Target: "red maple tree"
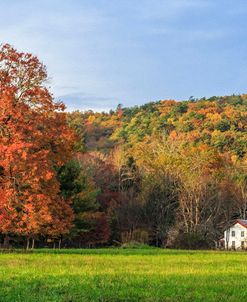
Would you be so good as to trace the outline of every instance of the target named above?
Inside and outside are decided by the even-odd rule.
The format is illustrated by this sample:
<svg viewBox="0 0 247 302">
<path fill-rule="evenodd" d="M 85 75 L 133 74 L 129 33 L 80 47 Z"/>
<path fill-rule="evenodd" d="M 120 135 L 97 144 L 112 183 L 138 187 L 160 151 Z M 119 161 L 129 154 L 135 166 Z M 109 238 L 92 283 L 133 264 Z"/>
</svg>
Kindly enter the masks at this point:
<svg viewBox="0 0 247 302">
<path fill-rule="evenodd" d="M 0 47 L 0 222 L 0 232 L 7 235 L 14 234 L 30 237 L 41 235 L 57 236 L 69 232 L 73 219 L 73 214 L 69 202 L 64 200 L 59 193 L 59 184 L 56 177 L 56 168 L 66 162 L 71 157 L 73 134 L 67 126 L 63 103 L 54 103 L 52 96 L 45 85 L 47 77 L 45 66 L 33 55 L 26 53 L 20 53 L 7 44 Z"/>
</svg>

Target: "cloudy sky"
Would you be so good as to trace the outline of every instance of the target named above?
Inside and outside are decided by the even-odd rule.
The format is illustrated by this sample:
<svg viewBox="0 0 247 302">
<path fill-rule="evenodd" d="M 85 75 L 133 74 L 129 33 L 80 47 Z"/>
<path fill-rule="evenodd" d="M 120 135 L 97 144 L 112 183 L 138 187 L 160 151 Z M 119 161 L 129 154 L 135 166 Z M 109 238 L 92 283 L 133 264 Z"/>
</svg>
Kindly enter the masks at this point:
<svg viewBox="0 0 247 302">
<path fill-rule="evenodd" d="M 0 0 L 0 43 L 10 43 L 19 50 L 31 52 L 38 56 L 47 66 L 49 75 L 49 84 L 56 98 L 64 101 L 69 110 L 80 109 L 108 110 L 116 107 L 118 103 L 129 106 L 162 99 L 187 99 L 191 96 L 198 97 L 217 95 L 225 95 L 247 92 L 247 0 L 65 0 Z"/>
</svg>

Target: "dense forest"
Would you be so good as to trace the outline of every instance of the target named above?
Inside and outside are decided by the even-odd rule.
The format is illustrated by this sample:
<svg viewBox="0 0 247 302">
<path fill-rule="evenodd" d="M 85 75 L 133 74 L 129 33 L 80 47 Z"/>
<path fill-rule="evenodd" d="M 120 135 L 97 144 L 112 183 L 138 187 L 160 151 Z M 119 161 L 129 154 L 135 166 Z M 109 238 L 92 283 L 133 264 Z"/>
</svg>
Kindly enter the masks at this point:
<svg viewBox="0 0 247 302">
<path fill-rule="evenodd" d="M 196 99 L 191 98 L 186 101 L 167 100 L 149 103 L 139 107 L 125 108 L 119 104 L 116 110 L 108 113 L 78 112 L 68 113 L 69 126 L 75 130 L 80 139 L 77 145 L 77 163 L 98 192 L 95 197 L 101 211 L 106 218 L 108 234 L 105 233 L 105 244 L 113 244 L 146 243 L 159 246 L 192 248 L 213 247 L 226 228 L 237 218 L 246 218 L 246 205 L 247 189 L 246 185 L 247 117 L 247 95 L 235 95 L 231 96 Z"/>
<path fill-rule="evenodd" d="M 123 246 L 146 244 L 164 247 L 193 248 L 212 248 L 222 236 L 222 232 L 237 218 L 246 218 L 247 192 L 247 95 L 237 95 L 197 99 L 191 98 L 186 101 L 163 100 L 129 108 L 118 105 L 116 109 L 106 113 L 99 113 L 91 111 L 65 113 L 63 103 L 55 103 L 45 83 L 47 78 L 46 69 L 38 59 L 30 54 L 20 53 L 7 44 L 0 49 L 0 232 L 1 247 L 24 246 L 28 247 L 43 246 L 76 247 Z"/>
</svg>

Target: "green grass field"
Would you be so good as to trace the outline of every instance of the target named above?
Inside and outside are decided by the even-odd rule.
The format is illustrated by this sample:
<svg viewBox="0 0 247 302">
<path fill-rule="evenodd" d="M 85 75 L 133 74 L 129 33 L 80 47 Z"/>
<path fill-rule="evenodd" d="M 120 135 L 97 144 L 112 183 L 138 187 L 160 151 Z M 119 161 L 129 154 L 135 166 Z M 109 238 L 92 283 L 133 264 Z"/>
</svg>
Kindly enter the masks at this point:
<svg viewBox="0 0 247 302">
<path fill-rule="evenodd" d="M 22 253 L 18 252 L 6 254 L 0 254 L 0 301 L 9 302 L 20 301 L 24 302 L 35 301 L 62 301 L 66 302 L 73 301 L 154 301 L 172 301 L 194 302 L 221 301 L 236 302 L 247 301 L 247 254 L 243 252 L 183 251 L 152 249 L 100 249 L 98 250 L 62 250 L 58 251 L 38 250 L 32 253 Z"/>
</svg>

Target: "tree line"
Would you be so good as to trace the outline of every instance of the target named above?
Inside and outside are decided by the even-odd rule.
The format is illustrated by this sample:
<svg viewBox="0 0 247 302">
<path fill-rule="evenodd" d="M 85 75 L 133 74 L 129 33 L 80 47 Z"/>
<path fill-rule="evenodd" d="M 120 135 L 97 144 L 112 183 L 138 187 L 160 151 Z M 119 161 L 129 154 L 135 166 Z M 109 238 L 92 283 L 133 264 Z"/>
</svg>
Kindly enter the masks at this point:
<svg viewBox="0 0 247 302">
<path fill-rule="evenodd" d="M 0 239 L 1 247 L 73 247 L 126 246 L 146 244 L 164 247 L 191 248 L 212 248 L 221 237 L 223 231 L 237 218 L 246 218 L 246 159 L 247 95 L 238 95 L 197 99 L 191 98 L 187 101 L 179 102 L 172 100 L 153 102 L 139 107 L 125 108 L 121 105 L 109 112 L 77 111 L 69 113 L 65 111 L 64 104 L 55 102 L 47 86 L 47 74 L 45 66 L 33 55 L 19 52 L 7 44 L 0 48 Z"/>
</svg>

